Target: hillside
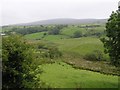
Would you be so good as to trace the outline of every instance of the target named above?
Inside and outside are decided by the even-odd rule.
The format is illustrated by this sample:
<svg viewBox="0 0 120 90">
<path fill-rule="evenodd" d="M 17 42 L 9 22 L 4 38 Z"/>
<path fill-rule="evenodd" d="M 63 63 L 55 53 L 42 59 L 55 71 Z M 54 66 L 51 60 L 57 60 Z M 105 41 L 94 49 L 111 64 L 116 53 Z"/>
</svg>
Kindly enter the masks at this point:
<svg viewBox="0 0 120 90">
<path fill-rule="evenodd" d="M 66 24 L 70 25 L 73 24 L 91 24 L 98 23 L 98 24 L 102 23 L 106 23 L 107 19 L 78 19 L 64 18 L 57 18 L 59 19 L 55 19 L 43 20 L 34 22 L 26 23 L 16 24 L 19 25 L 27 25 L 25 26 L 30 25 L 49 25 L 56 24 L 54 25 L 63 24 L 61 25 Z"/>
</svg>

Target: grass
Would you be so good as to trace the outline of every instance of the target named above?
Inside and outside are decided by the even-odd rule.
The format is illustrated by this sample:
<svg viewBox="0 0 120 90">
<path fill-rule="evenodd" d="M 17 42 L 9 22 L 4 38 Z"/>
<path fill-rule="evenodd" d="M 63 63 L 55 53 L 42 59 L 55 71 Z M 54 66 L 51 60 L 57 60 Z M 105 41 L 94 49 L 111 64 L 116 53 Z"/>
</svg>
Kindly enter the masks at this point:
<svg viewBox="0 0 120 90">
<path fill-rule="evenodd" d="M 42 39 L 44 40 L 51 41 L 60 40 L 68 38 L 67 36 L 63 35 L 48 35 L 44 38 Z"/>
<path fill-rule="evenodd" d="M 107 75 L 102 74 L 94 72 L 83 70 L 71 68 L 73 67 L 65 63 L 61 62 L 57 63 L 51 64 L 44 64 L 41 66 L 40 67 L 42 68 L 43 72 L 42 74 L 37 74 L 37 77 L 48 85 L 53 88 L 117 88 L 118 86 L 118 78 L 117 76 Z"/>
<path fill-rule="evenodd" d="M 79 31 L 81 31 L 83 35 L 89 32 L 96 33 L 100 32 L 98 33 L 104 32 L 105 28 L 105 26 L 101 25 L 103 26 L 91 28 L 82 28 L 78 26 L 70 26 L 66 27 L 61 30 L 61 34 L 69 36 L 73 36 L 74 34 L 74 32 Z"/>
<path fill-rule="evenodd" d="M 103 52 L 104 52 L 103 43 L 98 39 L 100 38 L 90 37 L 74 38 L 70 38 L 64 35 L 48 35 L 44 37 L 41 41 L 41 42 L 46 40 L 50 42 L 56 43 L 58 47 L 61 52 L 70 53 L 68 54 L 72 53 L 70 54 L 74 54 L 78 55 L 76 54 L 83 56 L 94 51 L 95 50 L 99 50 Z M 42 37 L 43 36 L 43 32 L 39 32 L 41 33 L 37 33 L 25 35 L 25 38 L 30 39 L 28 40 L 33 39 L 38 39 Z M 105 56 L 107 56 L 106 54 Z"/>
<path fill-rule="evenodd" d="M 45 32 L 40 32 L 38 33 L 28 34 L 24 36 L 26 39 L 41 39 L 44 33 Z"/>
<path fill-rule="evenodd" d="M 60 32 L 64 35 L 73 36 L 74 32 L 79 31 L 81 31 L 83 34 L 87 31 L 85 29 L 77 27 L 70 26 L 65 28 L 64 27 L 61 31 L 63 32 Z"/>
<path fill-rule="evenodd" d="M 82 37 L 84 38 L 79 38 L 65 39 L 57 41 L 55 41 L 58 45 L 59 49 L 63 52 L 72 52 L 77 53 L 81 55 L 86 55 L 84 54 L 90 53 L 95 50 L 99 50 L 103 52 L 104 50 L 102 42 L 97 38 L 89 37 Z"/>
<path fill-rule="evenodd" d="M 58 40 L 63 39 L 70 38 L 68 36 L 64 35 L 47 35 L 43 38 L 44 35 L 42 35 L 46 32 L 40 32 L 38 33 L 28 34 L 23 37 L 29 40 L 33 40 L 37 39 L 35 40 L 40 39 L 50 41 Z"/>
</svg>

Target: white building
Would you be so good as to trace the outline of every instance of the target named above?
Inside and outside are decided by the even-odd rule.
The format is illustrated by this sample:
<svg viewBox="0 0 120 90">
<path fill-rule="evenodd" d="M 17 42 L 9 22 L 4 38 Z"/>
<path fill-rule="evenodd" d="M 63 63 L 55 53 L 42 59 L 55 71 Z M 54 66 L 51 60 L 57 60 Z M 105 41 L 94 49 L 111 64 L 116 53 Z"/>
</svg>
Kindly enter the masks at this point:
<svg viewBox="0 0 120 90">
<path fill-rule="evenodd" d="M 5 36 L 5 33 L 0 33 L 1 36 Z"/>
</svg>

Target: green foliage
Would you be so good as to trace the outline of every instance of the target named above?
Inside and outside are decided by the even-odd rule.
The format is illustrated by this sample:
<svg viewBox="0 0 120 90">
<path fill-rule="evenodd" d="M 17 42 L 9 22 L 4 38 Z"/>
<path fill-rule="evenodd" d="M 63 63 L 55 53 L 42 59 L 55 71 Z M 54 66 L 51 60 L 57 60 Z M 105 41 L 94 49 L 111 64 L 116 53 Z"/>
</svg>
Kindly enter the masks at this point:
<svg viewBox="0 0 120 90">
<path fill-rule="evenodd" d="M 117 12 L 112 12 L 112 13 L 107 23 L 106 24 L 106 38 L 101 39 L 104 44 L 105 50 L 106 53 L 110 53 L 109 54 L 111 61 L 111 63 L 116 66 L 120 66 L 120 14 L 117 10 Z"/>
<path fill-rule="evenodd" d="M 81 31 L 77 31 L 75 32 L 74 32 L 73 36 L 74 38 L 78 38 L 83 36 Z"/>
<path fill-rule="evenodd" d="M 91 30 L 87 30 L 87 32 L 83 35 L 86 37 L 94 36 L 99 37 L 105 34 L 104 33 L 103 31 L 96 31 L 92 29 Z"/>
<path fill-rule="evenodd" d="M 104 60 L 103 53 L 102 52 L 98 50 L 94 50 L 94 51 L 90 53 L 85 55 L 84 58 L 84 59 L 89 60 L 96 61 L 100 61 Z"/>
<path fill-rule="evenodd" d="M 25 26 L 26 27 L 23 27 L 19 28 L 15 27 L 9 32 L 13 32 L 24 35 L 34 33 L 40 32 L 44 32 L 48 30 L 44 27 L 42 26 L 29 27 Z"/>
<path fill-rule="evenodd" d="M 3 64 L 2 73 L 2 80 L 3 78 L 2 87 L 5 88 L 25 88 L 29 87 L 30 84 L 27 83 L 33 82 L 32 83 L 34 82 L 33 77 L 34 75 L 31 73 L 32 69 L 32 63 L 31 65 L 33 58 L 32 54 L 33 50 L 30 48 L 30 44 L 29 46 L 20 36 L 14 35 L 10 35 L 12 36 L 3 37 L 2 48 L 2 66 Z M 32 87 L 34 87 L 33 85 Z"/>
<path fill-rule="evenodd" d="M 50 35 L 56 35 L 60 34 L 60 29 L 56 28 L 52 30 L 49 30 L 48 33 Z"/>
<path fill-rule="evenodd" d="M 47 43 L 49 44 L 45 43 L 47 44 L 42 43 L 38 43 L 37 46 L 37 51 L 40 52 L 41 57 L 46 58 L 51 58 L 49 59 L 58 58 L 62 56 L 62 53 L 57 49 L 59 48 L 55 47 L 57 46 L 52 43 L 52 44 Z"/>
</svg>

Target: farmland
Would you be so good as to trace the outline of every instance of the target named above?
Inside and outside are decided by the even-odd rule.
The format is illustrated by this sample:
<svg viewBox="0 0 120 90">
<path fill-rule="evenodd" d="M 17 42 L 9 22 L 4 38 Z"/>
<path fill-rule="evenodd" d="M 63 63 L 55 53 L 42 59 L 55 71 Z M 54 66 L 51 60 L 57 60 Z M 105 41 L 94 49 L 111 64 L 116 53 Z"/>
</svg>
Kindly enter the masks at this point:
<svg viewBox="0 0 120 90">
<path fill-rule="evenodd" d="M 105 36 L 104 29 L 105 31 L 105 25 L 103 24 L 97 25 L 93 24 L 87 25 L 83 24 L 85 25 L 63 25 L 33 26 L 27 26 L 23 27 L 21 26 L 17 27 L 15 26 L 8 28 L 3 28 L 3 30 L 7 35 L 16 34 L 21 34 L 22 37 L 35 48 L 34 53 L 37 58 L 34 61 L 35 65 L 38 66 L 35 70 L 41 71 L 42 69 L 42 73 L 37 73 L 35 74 L 36 78 L 39 82 L 44 82 L 44 85 L 40 87 L 61 88 L 117 88 L 118 86 L 118 77 L 119 73 L 118 69 L 114 66 L 110 64 L 109 59 L 109 55 L 104 53 L 104 48 L 103 44 L 100 39 Z M 75 36 L 75 32 L 80 32 L 80 36 L 79 34 L 77 38 Z M 16 28 L 18 29 L 13 29 Z M 31 30 L 33 29 L 34 31 Z"/>
</svg>

